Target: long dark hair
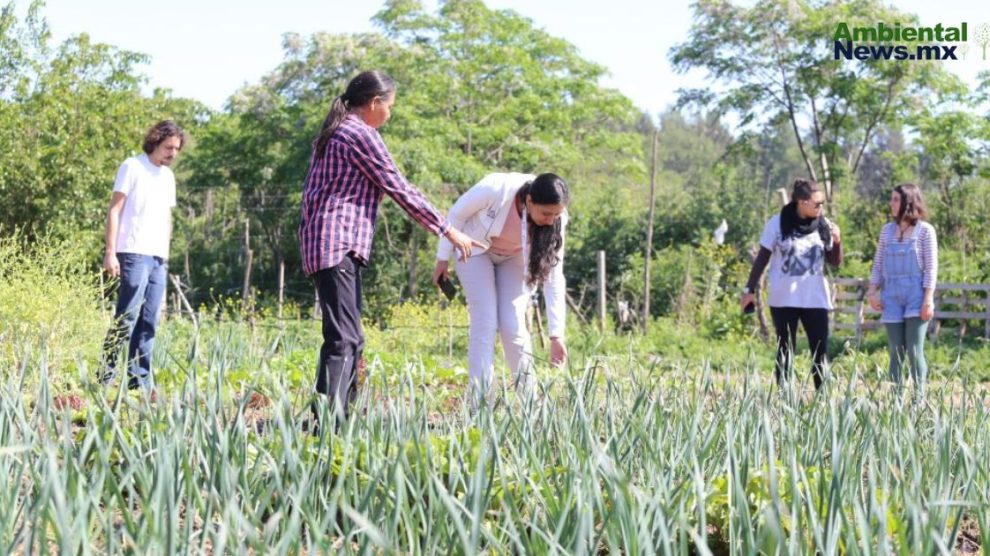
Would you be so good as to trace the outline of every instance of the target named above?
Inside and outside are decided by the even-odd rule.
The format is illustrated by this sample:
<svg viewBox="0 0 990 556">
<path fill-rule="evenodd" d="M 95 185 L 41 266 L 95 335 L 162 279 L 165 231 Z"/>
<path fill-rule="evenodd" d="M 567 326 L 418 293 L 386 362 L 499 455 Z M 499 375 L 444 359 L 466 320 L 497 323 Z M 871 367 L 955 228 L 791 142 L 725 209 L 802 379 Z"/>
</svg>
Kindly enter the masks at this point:
<svg viewBox="0 0 990 556">
<path fill-rule="evenodd" d="M 546 279 L 560 259 L 559 252 L 563 244 L 561 219 L 559 217 L 551 226 L 538 226 L 530 220 L 527 222 L 530 245 L 527 286 L 533 287 Z M 550 205 L 561 204 L 566 206 L 570 200 L 567 186 L 563 179 L 552 173 L 544 173 L 537 176 L 534 180 L 523 185 L 516 194 L 517 201 L 525 204 L 527 194 L 534 204 Z"/>
<path fill-rule="evenodd" d="M 894 191 L 900 195 L 900 210 L 894 221 L 899 222 L 906 221 L 912 225 L 916 224 L 918 220 L 926 220 L 928 216 L 921 191 L 919 187 L 912 183 L 904 183 L 895 187 Z"/>
<path fill-rule="evenodd" d="M 331 137 L 349 111 L 354 108 L 364 106 L 370 102 L 376 97 L 386 97 L 395 91 L 395 84 L 391 77 L 381 71 L 369 70 L 361 73 L 350 81 L 344 93 L 336 97 L 333 101 L 319 133 L 314 141 L 313 149 L 316 158 L 322 158 Z"/>
</svg>

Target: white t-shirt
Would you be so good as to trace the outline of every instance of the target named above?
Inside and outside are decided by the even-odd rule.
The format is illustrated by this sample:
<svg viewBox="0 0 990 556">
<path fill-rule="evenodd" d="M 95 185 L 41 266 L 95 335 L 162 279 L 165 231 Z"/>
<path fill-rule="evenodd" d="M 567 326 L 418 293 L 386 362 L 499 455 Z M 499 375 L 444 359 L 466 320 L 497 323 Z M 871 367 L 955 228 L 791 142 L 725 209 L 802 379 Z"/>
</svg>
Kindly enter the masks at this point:
<svg viewBox="0 0 990 556">
<path fill-rule="evenodd" d="M 168 166 L 155 166 L 145 153 L 128 159 L 119 167 L 113 190 L 127 195 L 120 216 L 116 246 L 116 253 L 130 253 L 155 256 L 167 259 L 169 254 L 169 232 L 171 208 L 176 205 L 176 190 L 174 174 Z"/>
<path fill-rule="evenodd" d="M 772 252 L 769 267 L 769 307 L 821 308 L 832 310 L 831 295 L 824 271 L 826 248 L 819 233 L 815 232 L 802 236 L 795 236 L 785 239 L 781 237 L 780 215 L 776 214 L 767 221 L 759 243 Z"/>
</svg>

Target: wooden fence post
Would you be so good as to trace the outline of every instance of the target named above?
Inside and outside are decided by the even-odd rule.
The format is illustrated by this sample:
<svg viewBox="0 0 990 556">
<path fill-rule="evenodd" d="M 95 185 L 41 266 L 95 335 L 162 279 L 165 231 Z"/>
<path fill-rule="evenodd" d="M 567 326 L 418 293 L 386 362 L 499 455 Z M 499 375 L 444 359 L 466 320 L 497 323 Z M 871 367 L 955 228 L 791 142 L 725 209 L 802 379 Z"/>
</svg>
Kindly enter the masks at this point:
<svg viewBox="0 0 990 556">
<path fill-rule="evenodd" d="M 283 315 L 284 296 L 285 274 L 285 263 L 284 259 L 279 261 L 278 284 L 278 295 L 277 318 L 282 321 Z"/>
<path fill-rule="evenodd" d="M 168 287 L 166 283 L 165 292 L 162 297 L 161 306 L 159 310 L 159 318 L 166 320 L 169 318 L 169 312 L 171 309 L 172 302 L 170 304 L 169 297 Z"/>
<path fill-rule="evenodd" d="M 644 282 L 642 322 L 642 332 L 647 334 L 650 317 L 650 299 L 652 247 L 654 229 L 655 207 L 656 180 L 657 174 L 657 153 L 658 131 L 654 131 L 652 145 L 652 159 L 648 216 L 648 224 L 646 236 L 646 242 L 644 258 Z"/>
<path fill-rule="evenodd" d="M 967 313 L 968 303 L 968 290 L 962 290 L 961 295 L 961 302 L 958 310 L 962 313 Z M 967 325 L 968 322 L 964 317 L 960 322 L 959 335 L 960 339 L 964 338 L 966 334 L 968 326 Z"/>
<path fill-rule="evenodd" d="M 856 291 L 857 303 L 856 307 L 854 336 L 856 346 L 860 345 L 863 334 L 863 330 L 865 318 L 865 296 L 867 288 L 861 283 L 856 286 Z"/>
<path fill-rule="evenodd" d="M 985 324 L 984 331 L 984 336 L 986 339 L 990 339 L 990 287 L 986 288 L 988 289 L 984 289 L 984 307 L 985 313 L 984 320 Z"/>
<path fill-rule="evenodd" d="M 185 308 L 189 315 L 192 322 L 197 329 L 199 325 L 197 317 L 191 305 L 186 297 L 182 292 L 181 283 L 179 277 L 175 274 L 170 273 L 169 277 L 175 289 L 175 295 Z M 178 314 L 181 314 L 181 307 L 177 301 L 176 305 Z"/>
<path fill-rule="evenodd" d="M 247 309 L 250 298 L 250 283 L 253 260 L 253 253 L 250 247 L 250 220 L 245 218 L 245 227 L 244 246 L 246 263 L 245 264 L 245 270 L 242 295 L 242 308 Z"/>
<path fill-rule="evenodd" d="M 985 327 L 984 336 L 986 339 L 990 339 L 990 288 L 984 290 L 984 298 L 985 320 Z"/>
<path fill-rule="evenodd" d="M 598 250 L 598 301 L 599 327 L 602 332 L 605 332 L 606 320 L 606 277 L 605 254 L 605 250 Z"/>
<path fill-rule="evenodd" d="M 782 187 L 782 188 L 777 189 L 776 193 L 780 196 L 780 205 L 782 206 L 787 205 L 790 201 L 790 197 L 787 189 Z"/>
</svg>

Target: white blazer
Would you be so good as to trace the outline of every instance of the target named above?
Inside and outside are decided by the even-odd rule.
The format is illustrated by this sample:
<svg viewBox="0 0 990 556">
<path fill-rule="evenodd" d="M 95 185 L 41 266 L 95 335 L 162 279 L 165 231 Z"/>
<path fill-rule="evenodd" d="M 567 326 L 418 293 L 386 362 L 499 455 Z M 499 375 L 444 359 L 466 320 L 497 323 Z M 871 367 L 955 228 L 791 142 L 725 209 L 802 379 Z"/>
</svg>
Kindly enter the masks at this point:
<svg viewBox="0 0 990 556">
<path fill-rule="evenodd" d="M 516 173 L 493 173 L 486 176 L 462 195 L 449 210 L 448 218 L 453 226 L 485 246 L 472 248 L 472 256 L 485 252 L 489 248 L 492 235 L 500 234 L 510 210 L 514 210 L 515 195 L 524 184 L 535 179 L 536 175 Z M 545 280 L 543 286 L 544 297 L 548 315 L 550 337 L 564 338 L 565 329 L 566 297 L 566 282 L 563 272 L 564 247 L 562 243 L 559 254 L 559 260 Z M 454 254 L 453 245 L 442 235 L 438 241 L 437 260 L 450 260 Z M 528 274 L 528 261 L 529 253 L 527 219 L 523 218 L 521 236 L 523 240 L 523 256 Z M 561 216 L 561 235 L 563 240 L 568 219 L 566 211 Z"/>
</svg>

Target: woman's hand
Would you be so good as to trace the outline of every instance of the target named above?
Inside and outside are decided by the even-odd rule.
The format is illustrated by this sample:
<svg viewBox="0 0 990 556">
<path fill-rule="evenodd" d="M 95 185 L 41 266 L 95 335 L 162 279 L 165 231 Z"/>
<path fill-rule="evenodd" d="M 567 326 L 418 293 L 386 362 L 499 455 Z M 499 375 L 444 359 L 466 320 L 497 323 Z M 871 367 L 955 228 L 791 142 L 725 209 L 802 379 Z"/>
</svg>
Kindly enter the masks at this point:
<svg viewBox="0 0 990 556">
<path fill-rule="evenodd" d="M 561 365 L 566 361 L 568 353 L 564 340 L 562 338 L 552 337 L 550 340 L 550 362 L 551 366 L 556 367 Z"/>
<path fill-rule="evenodd" d="M 839 227 L 833 222 L 829 222 L 830 231 L 833 242 L 833 244 L 838 245 L 841 241 L 841 235 Z"/>
<path fill-rule="evenodd" d="M 441 278 L 449 278 L 449 262 L 445 260 L 437 260 L 432 279 L 433 284 L 439 288 L 439 282 Z"/>
<path fill-rule="evenodd" d="M 926 298 L 923 300 L 920 312 L 920 318 L 924 321 L 928 321 L 932 319 L 934 315 L 934 304 L 933 299 Z"/>
<path fill-rule="evenodd" d="M 745 311 L 748 306 L 755 303 L 755 293 L 743 293 L 740 298 L 740 306 L 741 310 Z"/>
<path fill-rule="evenodd" d="M 472 248 L 474 246 L 484 247 L 484 244 L 470 237 L 453 227 L 450 227 L 444 236 L 452 243 L 454 247 L 459 253 L 459 260 L 466 261 L 471 254 Z"/>
<path fill-rule="evenodd" d="M 878 311 L 883 311 L 883 306 L 879 296 L 876 291 L 867 291 L 867 300 L 869 305 L 873 310 Z"/>
</svg>

